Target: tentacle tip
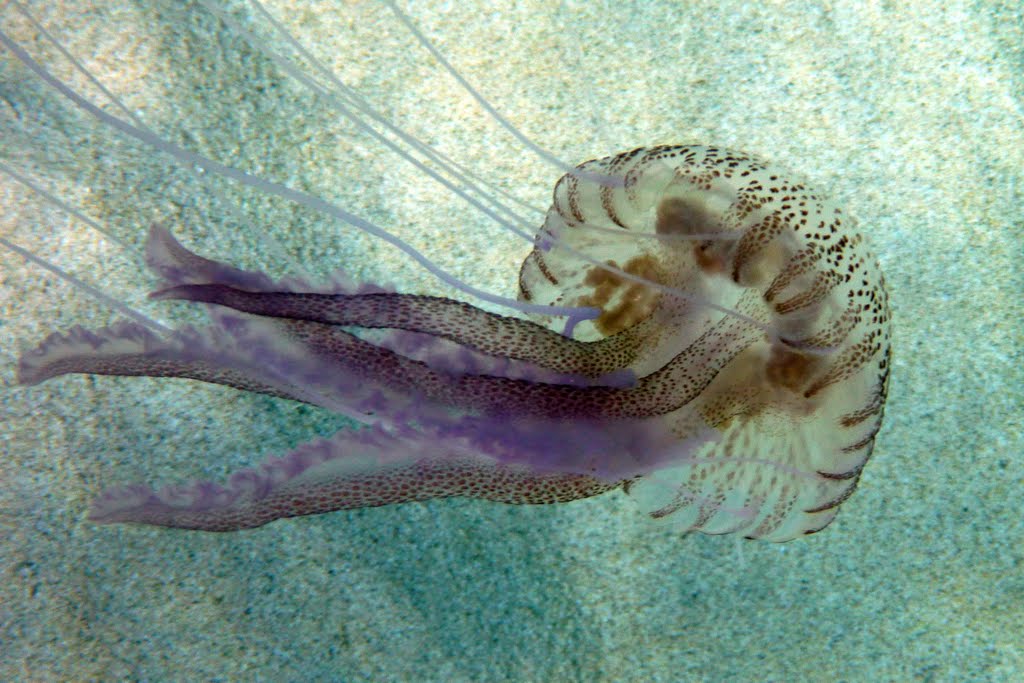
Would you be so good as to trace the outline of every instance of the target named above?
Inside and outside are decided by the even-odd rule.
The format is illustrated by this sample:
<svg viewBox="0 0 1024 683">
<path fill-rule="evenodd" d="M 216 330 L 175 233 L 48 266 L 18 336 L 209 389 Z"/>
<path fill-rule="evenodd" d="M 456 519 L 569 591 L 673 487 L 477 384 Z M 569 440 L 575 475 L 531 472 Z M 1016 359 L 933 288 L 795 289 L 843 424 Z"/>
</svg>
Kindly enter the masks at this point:
<svg viewBox="0 0 1024 683">
<path fill-rule="evenodd" d="M 179 300 L 182 301 L 203 301 L 197 294 L 202 292 L 205 285 L 192 285 L 185 284 L 166 287 L 151 292 L 147 295 L 150 300 L 161 301 Z"/>
<path fill-rule="evenodd" d="M 572 338 L 576 327 L 576 326 L 585 321 L 597 319 L 601 314 L 601 309 L 596 307 L 580 307 L 567 317 L 562 333 L 563 337 Z"/>
<path fill-rule="evenodd" d="M 182 298 L 176 291 L 178 287 L 169 287 L 150 292 L 147 297 L 148 299 L 156 301 L 170 300 L 174 300 Z"/>
<path fill-rule="evenodd" d="M 107 524 L 137 521 L 140 517 L 139 511 L 157 500 L 157 494 L 147 486 L 142 483 L 106 489 L 92 502 L 86 516 L 88 521 L 98 524 Z"/>
<path fill-rule="evenodd" d="M 32 386 L 40 383 L 48 379 L 48 375 L 42 371 L 43 366 L 40 362 L 40 357 L 45 355 L 44 349 L 40 346 L 23 352 L 18 361 L 15 377 L 15 384 L 22 386 Z"/>
</svg>

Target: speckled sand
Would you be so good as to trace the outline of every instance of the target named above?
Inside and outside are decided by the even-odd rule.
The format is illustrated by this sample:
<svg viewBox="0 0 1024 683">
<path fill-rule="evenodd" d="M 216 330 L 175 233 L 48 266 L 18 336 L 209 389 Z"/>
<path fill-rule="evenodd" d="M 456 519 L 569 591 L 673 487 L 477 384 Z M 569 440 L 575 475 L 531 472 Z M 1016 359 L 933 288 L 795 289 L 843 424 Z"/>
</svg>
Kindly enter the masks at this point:
<svg viewBox="0 0 1024 683">
<path fill-rule="evenodd" d="M 486 3 L 415 2 L 407 11 L 457 67 L 528 135 L 570 162 L 657 142 L 708 142 L 766 155 L 841 198 L 877 251 L 890 285 L 896 318 L 895 363 L 885 425 L 859 490 L 827 532 L 782 546 L 676 533 L 647 524 L 621 492 L 556 508 L 516 508 L 471 501 L 432 502 L 280 522 L 252 532 L 218 535 L 90 525 L 82 520 L 89 499 L 107 484 L 216 477 L 339 426 L 340 420 L 281 402 L 184 382 L 72 377 L 28 389 L 12 386 L 17 355 L 55 329 L 111 322 L 111 312 L 5 250 L 0 250 L 0 680 L 567 681 L 1021 680 L 1024 676 L 1024 548 L 1022 538 L 1024 359 L 1024 202 L 1024 21 L 1018 2 L 716 3 L 521 3 L 505 11 Z M 528 249 L 346 125 L 201 8 L 179 2 L 62 2 L 32 2 L 39 19 L 146 123 L 194 150 L 324 196 L 399 233 L 473 285 L 513 295 L 517 265 Z M 69 217 L 0 172 L 0 233 L 165 321 L 191 319 L 184 307 L 144 301 L 152 280 L 135 262 L 147 224 L 160 219 L 201 252 L 280 274 L 289 267 L 257 238 L 270 233 L 296 262 L 318 274 L 343 265 L 359 277 L 396 283 L 407 291 L 451 293 L 396 251 L 292 206 L 217 183 L 243 206 L 241 220 L 168 160 L 75 112 L 0 50 L 0 158 L 98 221 L 130 250 Z M 271 9 L 315 53 L 401 125 L 535 205 L 545 206 L 557 175 L 496 126 L 377 3 L 271 3 Z M 0 25 L 63 78 L 87 88 L 10 4 L 0 1 Z M 270 44 L 282 47 L 239 1 L 228 4 Z"/>
</svg>

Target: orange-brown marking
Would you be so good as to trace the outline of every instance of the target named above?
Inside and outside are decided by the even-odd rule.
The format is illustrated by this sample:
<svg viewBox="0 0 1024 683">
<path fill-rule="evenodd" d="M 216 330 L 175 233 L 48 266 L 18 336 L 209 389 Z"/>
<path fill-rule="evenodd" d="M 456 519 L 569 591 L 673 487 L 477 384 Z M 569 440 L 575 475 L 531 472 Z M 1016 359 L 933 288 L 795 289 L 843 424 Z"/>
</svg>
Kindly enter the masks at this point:
<svg viewBox="0 0 1024 683">
<path fill-rule="evenodd" d="M 580 297 L 576 306 L 598 308 L 603 312 L 594 321 L 594 325 L 602 334 L 609 336 L 631 327 L 651 315 L 657 304 L 659 297 L 659 292 L 645 285 L 625 278 L 618 274 L 595 266 L 589 270 L 584 280 L 585 284 L 593 288 L 593 294 Z M 653 282 L 662 282 L 657 261 L 649 256 L 637 256 L 629 261 L 620 269 L 630 274 Z M 618 293 L 620 301 L 611 307 L 607 307 Z M 614 261 L 608 261 L 607 266 L 618 267 Z"/>
</svg>

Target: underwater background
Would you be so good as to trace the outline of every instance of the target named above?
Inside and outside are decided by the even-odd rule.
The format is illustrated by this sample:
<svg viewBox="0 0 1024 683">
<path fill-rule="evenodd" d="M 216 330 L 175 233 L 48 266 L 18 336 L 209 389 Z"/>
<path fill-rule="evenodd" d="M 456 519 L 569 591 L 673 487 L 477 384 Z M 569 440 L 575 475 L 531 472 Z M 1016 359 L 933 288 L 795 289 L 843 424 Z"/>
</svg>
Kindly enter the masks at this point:
<svg viewBox="0 0 1024 683">
<path fill-rule="evenodd" d="M 894 362 L 885 422 L 858 490 L 823 533 L 781 545 L 680 533 L 647 521 L 621 491 L 560 506 L 517 507 L 455 499 L 298 518 L 250 531 L 221 535 L 90 524 L 83 519 L 90 498 L 111 484 L 216 478 L 344 425 L 343 419 L 303 406 L 193 382 L 72 376 L 25 389 L 14 384 L 17 357 L 56 329 L 110 324 L 117 314 L 5 248 L 0 257 L 0 680 L 649 681 L 723 680 L 1008 681 L 1024 679 L 1024 436 L 1024 11 L 1017 2 L 728 2 L 402 3 L 403 9 L 450 61 L 514 124 L 539 144 L 570 163 L 657 143 L 709 143 L 762 155 L 809 179 L 857 217 L 886 274 L 895 317 Z M 26 2 L 34 17 L 145 123 L 185 148 L 328 199 L 406 238 L 438 264 L 474 286 L 514 297 L 518 265 L 530 249 L 347 123 L 198 2 Z M 317 276 L 343 268 L 354 277 L 417 292 L 464 298 L 382 242 L 293 205 L 214 177 L 203 183 L 171 160 L 91 119 L 42 83 L 7 51 L 0 51 L 0 163 L 100 223 L 106 235 L 55 206 L 7 172 L 0 172 L 0 235 L 162 321 L 197 322 L 189 307 L 145 300 L 154 282 L 138 260 L 148 225 L 159 220 L 200 253 L 281 276 L 298 266 Z M 421 47 L 383 3 L 323 1 L 266 4 L 301 43 L 400 126 L 526 201 L 545 209 L 559 172 L 499 127 Z M 101 96 L 10 2 L 0 1 L 0 27 L 56 75 L 99 102 Z M 215 3 L 276 51 L 290 48 L 248 2 Z"/>
</svg>

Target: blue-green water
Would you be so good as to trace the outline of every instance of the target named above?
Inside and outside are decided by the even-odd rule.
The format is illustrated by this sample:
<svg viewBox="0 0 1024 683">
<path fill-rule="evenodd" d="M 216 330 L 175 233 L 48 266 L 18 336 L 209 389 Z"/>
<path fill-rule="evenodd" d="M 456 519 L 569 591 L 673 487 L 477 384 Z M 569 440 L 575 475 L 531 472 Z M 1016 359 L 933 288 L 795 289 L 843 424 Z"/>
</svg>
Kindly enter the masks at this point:
<svg viewBox="0 0 1024 683">
<path fill-rule="evenodd" d="M 0 251 L 3 398 L 0 407 L 0 680 L 341 680 L 350 681 L 1017 680 L 1024 675 L 1024 570 L 1019 502 L 1024 489 L 1022 460 L 1024 246 L 1021 9 L 992 3 L 914 3 L 909 6 L 721 3 L 665 4 L 534 4 L 503 8 L 418 2 L 406 10 L 441 50 L 524 132 L 569 162 L 656 143 L 711 142 L 770 157 L 816 181 L 857 216 L 885 271 L 896 315 L 895 362 L 885 424 L 859 489 L 826 532 L 781 546 L 674 532 L 648 523 L 621 492 L 561 506 L 520 508 L 458 499 L 304 518 L 227 536 L 91 525 L 82 519 L 89 499 L 109 484 L 215 478 L 338 427 L 340 420 L 285 403 L 189 382 L 71 377 L 27 389 L 13 386 L 16 356 L 56 329 L 114 321 L 111 311 L 7 251 Z M 200 6 L 189 3 L 32 3 L 32 13 L 97 77 L 159 134 L 206 155 L 323 197 L 386 226 L 474 286 L 514 296 L 516 271 L 530 246 L 496 227 L 352 127 Z M 353 276 L 419 292 L 454 294 L 393 249 L 295 206 L 213 178 L 214 192 L 166 158 L 77 112 L 5 52 L 0 53 L 0 159 L 101 224 L 106 236 L 54 207 L 4 173 L 0 175 L 0 234 L 165 322 L 192 321 L 186 307 L 146 302 L 153 281 L 137 260 L 147 225 L 162 220 L 193 248 L 281 275 L 298 265 L 318 275 L 343 265 Z M 503 131 L 420 49 L 384 5 L 268 4 L 303 44 L 400 125 L 532 204 L 544 208 L 559 174 Z M 0 4 L 0 27 L 61 78 L 100 99 L 10 3 Z M 289 48 L 244 3 L 225 3 L 242 23 L 283 52 Z"/>
</svg>

